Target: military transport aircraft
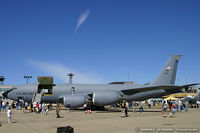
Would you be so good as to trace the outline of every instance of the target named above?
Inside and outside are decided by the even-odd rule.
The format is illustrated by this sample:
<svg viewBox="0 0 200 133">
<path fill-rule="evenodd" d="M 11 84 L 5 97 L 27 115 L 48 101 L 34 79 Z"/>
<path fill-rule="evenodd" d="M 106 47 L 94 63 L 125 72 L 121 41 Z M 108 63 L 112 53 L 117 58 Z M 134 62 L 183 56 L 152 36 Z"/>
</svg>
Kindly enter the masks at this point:
<svg viewBox="0 0 200 133">
<path fill-rule="evenodd" d="M 133 84 L 55 84 L 48 86 L 36 84 L 29 84 L 25 85 L 15 86 L 11 89 L 2 95 L 13 100 L 17 100 L 22 99 L 28 102 L 32 102 L 32 101 L 36 94 L 41 94 L 41 102 L 48 103 L 63 103 L 66 107 L 69 103 L 71 107 L 77 107 L 81 106 L 87 102 L 88 100 L 92 100 L 93 105 L 98 106 L 103 106 L 118 103 L 123 100 L 128 101 L 136 101 L 145 100 L 151 98 L 159 97 L 170 94 L 180 92 L 185 88 L 185 89 L 191 86 L 199 84 L 200 83 L 190 84 L 179 86 L 175 85 L 175 81 L 178 63 L 181 55 L 172 55 L 158 76 L 154 81 L 150 83 L 145 85 Z"/>
</svg>

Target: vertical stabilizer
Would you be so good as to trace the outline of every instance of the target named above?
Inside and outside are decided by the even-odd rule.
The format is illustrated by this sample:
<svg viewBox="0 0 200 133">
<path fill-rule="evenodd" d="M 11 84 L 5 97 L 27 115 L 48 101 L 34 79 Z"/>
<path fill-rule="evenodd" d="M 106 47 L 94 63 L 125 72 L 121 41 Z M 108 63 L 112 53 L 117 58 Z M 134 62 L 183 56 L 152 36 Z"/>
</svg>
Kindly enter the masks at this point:
<svg viewBox="0 0 200 133">
<path fill-rule="evenodd" d="M 153 85 L 157 84 L 155 85 L 166 85 L 171 84 L 171 85 L 175 84 L 176 74 L 179 60 L 181 56 L 182 55 L 172 55 L 162 70 L 158 76 L 151 84 Z"/>
</svg>

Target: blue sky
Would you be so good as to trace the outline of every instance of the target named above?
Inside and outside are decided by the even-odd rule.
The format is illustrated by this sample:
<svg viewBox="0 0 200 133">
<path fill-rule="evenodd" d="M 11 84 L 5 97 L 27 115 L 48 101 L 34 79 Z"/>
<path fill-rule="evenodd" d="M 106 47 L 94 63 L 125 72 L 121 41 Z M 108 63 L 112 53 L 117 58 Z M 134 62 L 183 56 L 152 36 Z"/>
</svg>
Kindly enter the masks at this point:
<svg viewBox="0 0 200 133">
<path fill-rule="evenodd" d="M 31 83 L 37 82 L 37 76 L 54 76 L 55 83 L 64 83 L 68 80 L 67 73 L 71 72 L 75 73 L 74 81 L 77 83 L 106 83 L 114 81 L 124 81 L 128 80 L 128 74 L 130 80 L 141 84 L 152 81 L 159 73 L 171 54 L 183 54 L 182 60 L 180 61 L 177 76 L 177 84 L 182 84 L 196 82 L 200 82 L 199 76 L 200 60 L 199 61 L 200 54 L 199 50 L 200 46 L 200 0 L 108 0 L 96 1 L 92 0 L 16 0 L 2 1 L 0 3 L 0 49 L 1 53 L 0 74 L 5 76 L 6 79 L 5 84 L 21 84 L 26 83 L 23 75 L 32 75 Z"/>
</svg>

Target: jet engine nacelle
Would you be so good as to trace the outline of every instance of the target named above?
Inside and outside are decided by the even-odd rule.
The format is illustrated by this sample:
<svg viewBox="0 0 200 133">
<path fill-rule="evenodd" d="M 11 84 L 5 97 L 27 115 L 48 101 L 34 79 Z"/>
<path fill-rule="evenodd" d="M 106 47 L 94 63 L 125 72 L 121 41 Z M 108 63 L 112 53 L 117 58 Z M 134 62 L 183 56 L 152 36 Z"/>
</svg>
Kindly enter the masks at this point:
<svg viewBox="0 0 200 133">
<path fill-rule="evenodd" d="M 78 107 L 83 106 L 86 102 L 86 96 L 78 95 L 69 95 L 71 96 L 67 96 L 63 97 L 63 103 L 66 108 L 69 103 L 70 105 L 70 107 Z"/>
<path fill-rule="evenodd" d="M 118 92 L 94 92 L 93 94 L 92 101 L 93 99 L 93 104 L 97 106 L 103 106 L 113 104 L 119 102 L 120 98 L 120 96 Z"/>
</svg>

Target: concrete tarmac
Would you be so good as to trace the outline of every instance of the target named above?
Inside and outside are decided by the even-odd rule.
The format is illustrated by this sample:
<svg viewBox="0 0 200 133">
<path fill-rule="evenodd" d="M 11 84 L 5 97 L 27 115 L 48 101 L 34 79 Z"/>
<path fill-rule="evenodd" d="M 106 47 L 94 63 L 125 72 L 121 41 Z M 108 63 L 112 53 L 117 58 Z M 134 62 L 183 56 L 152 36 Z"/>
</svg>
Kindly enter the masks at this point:
<svg viewBox="0 0 200 133">
<path fill-rule="evenodd" d="M 95 111 L 91 114 L 87 114 L 82 110 L 71 110 L 68 112 L 65 110 L 61 110 L 60 114 L 63 118 L 56 118 L 55 110 L 49 111 L 47 115 L 38 114 L 30 113 L 24 113 L 20 110 L 13 110 L 12 123 L 10 124 L 7 123 L 7 117 L 5 111 L 4 113 L 0 112 L 0 133 L 57 133 L 57 127 L 66 126 L 72 126 L 75 133 L 123 133 L 148 132 L 186 132 L 199 132 L 200 114 L 200 109 L 195 108 L 188 111 L 188 112 L 182 111 L 184 112 L 177 112 L 174 118 L 168 118 L 170 117 L 162 118 L 162 111 L 156 111 L 152 109 L 142 113 L 136 112 L 129 112 L 129 117 L 121 118 L 121 112 L 117 111 Z"/>
</svg>

